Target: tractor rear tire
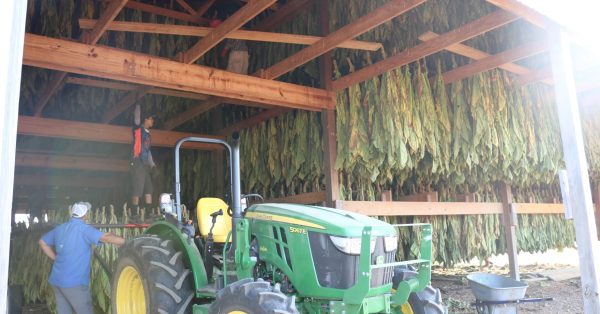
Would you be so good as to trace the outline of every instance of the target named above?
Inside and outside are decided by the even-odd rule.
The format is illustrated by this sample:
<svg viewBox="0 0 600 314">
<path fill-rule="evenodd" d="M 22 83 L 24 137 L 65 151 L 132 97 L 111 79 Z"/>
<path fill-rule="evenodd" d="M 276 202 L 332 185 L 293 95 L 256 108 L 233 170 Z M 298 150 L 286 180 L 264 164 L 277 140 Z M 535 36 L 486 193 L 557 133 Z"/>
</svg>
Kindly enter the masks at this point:
<svg viewBox="0 0 600 314">
<path fill-rule="evenodd" d="M 256 281 L 250 278 L 246 278 L 233 283 L 222 289 L 218 292 L 216 300 L 212 303 L 209 309 L 209 314 L 224 314 L 235 313 L 258 314 L 271 314 L 275 313 L 282 314 L 298 314 L 299 312 L 295 306 L 295 296 L 288 296 L 280 292 L 278 283 L 274 286 L 260 278 Z"/>
<path fill-rule="evenodd" d="M 429 285 L 422 291 L 415 293 L 416 292 L 411 293 L 408 300 L 411 310 L 407 312 L 417 314 L 447 314 L 447 309 L 443 304 L 440 290 Z M 393 284 L 393 288 L 396 289 L 399 283 L 399 282 L 408 280 L 412 278 L 416 277 L 417 273 L 413 270 L 403 267 L 399 267 L 394 270 Z"/>
<path fill-rule="evenodd" d="M 121 250 L 113 276 L 112 288 L 112 305 L 113 313 L 122 314 L 147 313 L 174 314 L 190 313 L 194 294 L 192 278 L 190 270 L 185 267 L 182 252 L 176 251 L 171 240 L 163 240 L 157 236 L 143 235 L 127 242 Z"/>
</svg>

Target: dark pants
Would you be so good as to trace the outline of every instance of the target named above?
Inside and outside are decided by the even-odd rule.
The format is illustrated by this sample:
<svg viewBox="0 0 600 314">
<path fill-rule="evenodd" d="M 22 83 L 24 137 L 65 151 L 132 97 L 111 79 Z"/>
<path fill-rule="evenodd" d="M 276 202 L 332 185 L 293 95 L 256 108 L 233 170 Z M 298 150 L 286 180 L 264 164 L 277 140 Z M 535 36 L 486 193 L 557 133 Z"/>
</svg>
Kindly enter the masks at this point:
<svg viewBox="0 0 600 314">
<path fill-rule="evenodd" d="M 132 189 L 132 196 L 136 197 L 140 197 L 144 194 L 152 194 L 153 190 L 153 187 L 150 174 L 150 167 L 143 165 L 143 163 L 138 161 L 134 161 L 131 169 Z"/>
<path fill-rule="evenodd" d="M 77 286 L 70 288 L 64 288 L 53 286 L 52 287 L 55 293 L 57 314 L 70 314 L 74 313 L 79 314 L 92 314 L 93 310 L 92 301 L 89 288 L 88 286 Z"/>
</svg>

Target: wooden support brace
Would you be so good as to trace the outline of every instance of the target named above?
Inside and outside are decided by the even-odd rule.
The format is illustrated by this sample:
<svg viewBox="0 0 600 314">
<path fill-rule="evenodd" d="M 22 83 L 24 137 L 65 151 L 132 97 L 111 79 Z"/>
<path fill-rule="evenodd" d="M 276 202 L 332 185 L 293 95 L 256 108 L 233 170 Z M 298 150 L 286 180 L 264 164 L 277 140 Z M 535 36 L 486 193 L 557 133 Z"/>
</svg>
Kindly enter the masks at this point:
<svg viewBox="0 0 600 314">
<path fill-rule="evenodd" d="M 504 227 L 507 250 L 509 261 L 510 274 L 513 279 L 520 280 L 518 257 L 518 251 L 516 239 L 516 216 L 515 209 L 512 204 L 513 200 L 511 187 L 504 182 L 501 182 L 499 186 L 501 199 L 502 199 L 502 206 L 503 210 L 502 221 Z"/>
</svg>

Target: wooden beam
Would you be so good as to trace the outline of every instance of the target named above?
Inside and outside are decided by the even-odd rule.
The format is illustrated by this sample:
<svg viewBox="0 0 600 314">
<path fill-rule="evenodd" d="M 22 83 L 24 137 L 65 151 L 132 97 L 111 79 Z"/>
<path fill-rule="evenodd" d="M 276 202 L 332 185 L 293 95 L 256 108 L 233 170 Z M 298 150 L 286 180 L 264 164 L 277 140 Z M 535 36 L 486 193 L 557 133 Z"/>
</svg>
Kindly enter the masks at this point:
<svg viewBox="0 0 600 314">
<path fill-rule="evenodd" d="M 491 30 L 507 24 L 519 18 L 511 13 L 499 10 L 444 34 L 438 37 L 403 51 L 395 55 L 340 78 L 332 82 L 333 90 L 337 91 L 384 73 L 393 69 L 415 61 L 445 49 L 450 46 L 464 41 L 477 36 Z"/>
<path fill-rule="evenodd" d="M 137 91 L 141 86 L 136 84 L 132 84 L 119 82 L 102 80 L 86 78 L 74 77 L 66 77 L 66 84 L 74 84 L 93 87 L 112 89 L 126 91 Z M 180 91 L 161 88 L 151 88 L 147 90 L 147 94 L 153 94 L 176 97 L 199 100 L 204 100 L 208 99 L 208 96 L 201 94 Z"/>
<path fill-rule="evenodd" d="M 533 83 L 550 78 L 552 76 L 552 72 L 550 68 L 544 68 L 540 70 L 533 71 L 530 73 L 522 76 L 517 79 L 516 83 L 521 86 L 529 85 L 529 84 Z"/>
<path fill-rule="evenodd" d="M 349 40 L 374 28 L 408 11 L 425 2 L 425 0 L 392 0 L 364 16 L 345 26 L 339 29 L 312 45 L 305 48 L 293 55 L 288 57 L 265 70 L 262 77 L 269 79 L 274 79 L 294 69 L 331 50 L 344 41 Z"/>
<path fill-rule="evenodd" d="M 167 130 L 172 130 L 178 126 L 192 119 L 197 116 L 214 108 L 220 104 L 223 100 L 222 98 L 212 97 L 203 103 L 199 105 L 193 106 L 181 113 L 167 121 L 163 127 Z"/>
<path fill-rule="evenodd" d="M 548 49 L 548 46 L 545 41 L 529 42 L 522 45 L 499 53 L 457 68 L 451 70 L 442 74 L 445 85 L 474 75 L 483 72 L 493 69 L 505 64 L 541 53 Z"/>
<path fill-rule="evenodd" d="M 323 142 L 323 168 L 325 176 L 325 190 L 326 194 L 325 205 L 329 207 L 334 207 L 336 200 L 340 199 L 339 192 L 339 173 L 335 167 L 337 151 L 335 111 L 332 109 L 321 111 L 321 122 Z M 333 64 L 331 52 L 327 52 L 319 57 L 319 64 L 321 87 L 327 90 L 331 90 L 332 77 L 333 73 Z M 329 24 L 330 20 L 329 1 L 325 0 L 318 0 L 317 7 L 318 14 L 317 19 L 322 37 L 330 34 L 330 29 Z"/>
<path fill-rule="evenodd" d="M 502 203 L 478 203 L 456 202 L 400 202 L 378 201 L 343 201 L 339 200 L 334 203 L 337 208 L 374 216 L 429 216 L 452 215 L 468 215 L 491 214 L 502 214 Z"/>
<path fill-rule="evenodd" d="M 564 159 L 568 173 L 569 192 L 574 221 L 581 276 L 581 286 L 586 287 L 583 292 L 583 313 L 600 313 L 600 260 L 596 228 L 585 148 L 574 76 L 571 53 L 571 48 L 568 36 L 564 31 L 557 28 L 549 30 L 549 39 L 555 91 L 556 105 L 560 128 Z"/>
<path fill-rule="evenodd" d="M 315 0 L 288 0 L 286 4 L 279 8 L 277 12 L 268 16 L 253 27 L 253 30 L 258 31 L 268 31 L 274 29 L 292 17 L 299 12 L 309 7 Z"/>
<path fill-rule="evenodd" d="M 167 60 L 153 56 L 106 47 L 91 46 L 83 44 L 31 34 L 27 34 L 25 39 L 24 64 L 33 66 L 131 82 L 145 85 L 218 96 L 269 105 L 307 110 L 320 110 L 324 108 L 333 108 L 335 104 L 333 93 L 319 89 L 253 77 L 197 65 L 186 65 L 175 61 Z"/>
<path fill-rule="evenodd" d="M 197 15 L 197 11 L 192 8 L 185 0 L 176 0 L 179 5 L 190 14 L 193 15 Z"/>
<path fill-rule="evenodd" d="M 503 203 L 497 203 L 454 202 L 427 202 L 419 201 L 415 202 L 385 201 L 337 201 L 335 207 L 374 216 L 436 216 L 459 215 L 503 214 Z M 564 213 L 564 208 L 562 204 L 540 203 L 513 203 L 513 207 L 518 214 L 559 214 Z"/>
<path fill-rule="evenodd" d="M 106 158 L 98 158 L 83 156 L 73 156 L 49 154 L 38 154 L 17 152 L 15 160 L 16 166 L 55 169 L 71 169 L 88 170 L 103 171 L 126 172 L 129 170 L 129 160 L 118 160 Z"/>
<path fill-rule="evenodd" d="M 545 29 L 550 21 L 546 16 L 533 9 L 526 5 L 516 0 L 486 0 L 487 2 L 492 4 L 506 11 L 522 17 L 522 18 L 535 25 L 541 28 Z"/>
<path fill-rule="evenodd" d="M 283 197 L 279 198 L 269 199 L 264 202 L 266 203 L 283 203 L 306 204 L 316 204 L 321 203 L 325 201 L 325 191 L 320 191 L 318 192 L 311 192 Z"/>
<path fill-rule="evenodd" d="M 123 112 L 129 108 L 146 95 L 150 87 L 144 86 L 140 86 L 137 90 L 130 92 L 125 96 L 115 105 L 108 110 L 103 116 L 101 122 L 104 123 L 108 123 L 114 119 Z"/>
<path fill-rule="evenodd" d="M 131 144 L 132 138 L 131 127 L 107 125 L 103 124 L 33 117 L 25 116 L 19 116 L 18 127 L 18 134 L 25 135 L 56 138 L 101 142 L 124 144 Z M 224 137 L 208 135 L 158 130 L 152 130 L 152 145 L 156 147 L 174 147 L 177 141 L 182 138 L 191 136 L 224 139 Z M 184 147 L 203 149 L 208 150 L 221 149 L 221 145 L 214 145 L 198 143 L 186 143 Z"/>
<path fill-rule="evenodd" d="M 42 112 L 49 100 L 55 93 L 58 90 L 63 86 L 64 80 L 68 73 L 60 71 L 59 72 L 55 72 L 48 78 L 48 82 L 43 92 L 41 97 L 36 104 L 33 113 L 34 116 L 39 117 L 41 116 Z"/>
<path fill-rule="evenodd" d="M 242 7 L 220 25 L 212 30 L 209 34 L 198 42 L 186 52 L 181 55 L 180 60 L 186 64 L 192 64 L 199 58 L 220 42 L 230 33 L 238 29 L 257 15 L 277 1 L 275 0 L 255 0 Z"/>
<path fill-rule="evenodd" d="M 157 6 L 147 4 L 137 1 L 127 1 L 126 7 L 157 15 L 169 17 L 179 20 L 197 24 L 204 24 L 204 25 L 208 23 L 208 19 L 204 18 L 199 15 L 193 15 L 180 12 L 172 10 Z"/>
<path fill-rule="evenodd" d="M 190 36 L 205 37 L 214 29 L 209 27 L 147 23 L 116 21 L 110 24 L 108 30 L 114 31 L 135 32 Z M 259 31 L 235 30 L 225 36 L 225 38 L 251 41 L 284 43 L 306 45 L 311 45 L 319 41 L 323 37 L 315 36 L 266 32 Z M 336 46 L 336 48 L 343 48 L 373 51 L 379 50 L 382 46 L 382 43 L 353 40 L 348 40 Z M 85 29 L 91 28 L 96 24 L 96 20 L 86 19 L 79 19 L 80 28 Z"/>
<path fill-rule="evenodd" d="M 458 44 L 448 46 L 445 50 L 449 51 L 462 56 L 475 60 L 481 60 L 491 56 L 491 55 L 485 52 L 463 44 Z M 534 70 L 521 66 L 515 63 L 507 63 L 499 66 L 499 68 L 521 76 L 525 76 L 530 75 L 535 72 Z M 420 41 L 427 41 L 440 36 L 439 35 L 430 31 L 419 36 Z M 547 79 L 542 82 L 548 84 L 552 84 L 551 79 Z M 520 77 L 517 79 L 521 79 Z"/>
<path fill-rule="evenodd" d="M 509 260 L 509 264 L 510 274 L 513 279 L 518 281 L 520 280 L 518 258 L 517 238 L 516 233 L 516 227 L 518 223 L 516 213 L 512 204 L 513 200 L 511 187 L 504 182 L 501 182 L 499 188 L 502 201 L 502 207 L 503 213 L 502 218 L 502 222 L 504 229 L 505 237 L 507 248 L 507 252 Z"/>
<path fill-rule="evenodd" d="M 104 176 L 96 176 L 92 178 L 85 176 L 77 175 L 79 176 L 55 175 L 33 174 L 22 174 L 16 173 L 14 180 L 14 186 L 23 186 L 64 187 L 87 188 L 107 188 L 122 185 L 124 180 L 122 176 L 112 176 L 108 177 Z"/>
<path fill-rule="evenodd" d="M 217 0 L 205 0 L 196 13 L 197 16 L 203 16 L 210 8 L 214 3 Z"/>
<path fill-rule="evenodd" d="M 109 24 L 113 21 L 122 9 L 127 0 L 113 0 L 109 5 L 91 31 L 82 34 L 81 41 L 87 44 L 95 45 L 101 37 Z M 37 117 L 40 117 L 43 110 L 52 96 L 63 86 L 65 78 L 67 74 L 66 72 L 56 72 L 50 77 L 47 86 L 42 94 L 42 98 L 36 103 L 33 115 Z"/>
<path fill-rule="evenodd" d="M 404 202 L 438 202 L 438 192 L 434 191 L 432 192 L 426 192 L 408 195 L 402 196 L 400 196 L 398 200 Z"/>
<path fill-rule="evenodd" d="M 97 43 L 108 27 L 112 21 L 116 18 L 123 8 L 128 1 L 129 0 L 112 0 L 100 18 L 91 31 L 86 31 L 84 34 L 83 41 L 84 43 L 93 45 Z"/>
<path fill-rule="evenodd" d="M 512 203 L 518 214 L 564 214 L 564 208 L 563 204 L 547 203 Z"/>
<path fill-rule="evenodd" d="M 228 136 L 234 132 L 238 131 L 255 126 L 265 121 L 276 117 L 284 113 L 289 111 L 289 110 L 278 108 L 275 109 L 265 110 L 245 120 L 240 121 L 218 131 L 217 134 L 224 136 Z"/>
</svg>

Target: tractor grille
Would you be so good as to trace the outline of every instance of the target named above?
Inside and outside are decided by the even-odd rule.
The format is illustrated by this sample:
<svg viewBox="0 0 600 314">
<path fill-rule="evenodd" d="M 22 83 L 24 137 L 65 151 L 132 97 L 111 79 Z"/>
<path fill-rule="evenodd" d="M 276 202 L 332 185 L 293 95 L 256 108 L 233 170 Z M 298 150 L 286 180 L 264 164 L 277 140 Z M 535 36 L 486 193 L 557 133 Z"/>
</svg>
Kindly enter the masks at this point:
<svg viewBox="0 0 600 314">
<path fill-rule="evenodd" d="M 379 268 L 372 270 L 370 286 L 373 287 L 378 287 L 392 282 L 393 272 L 394 266 Z M 376 242 L 375 249 L 371 257 L 371 265 L 377 265 L 377 260 L 381 255 L 385 263 L 391 263 L 395 262 L 396 250 L 386 253 L 384 249 L 384 242 L 383 237 L 378 237 Z"/>
<path fill-rule="evenodd" d="M 313 260 L 319 283 L 323 287 L 342 289 L 346 289 L 355 285 L 357 279 L 359 264 L 359 255 L 351 255 L 344 253 L 337 249 L 330 239 L 328 234 L 309 232 L 309 238 Z M 370 285 L 372 287 L 378 287 L 392 282 L 393 272 L 393 267 L 386 267 L 373 270 Z M 377 264 L 377 259 L 383 256 L 384 263 L 390 263 L 395 261 L 396 251 L 386 253 L 384 249 L 383 237 L 377 237 L 374 251 L 371 255 L 371 264 Z"/>
</svg>

